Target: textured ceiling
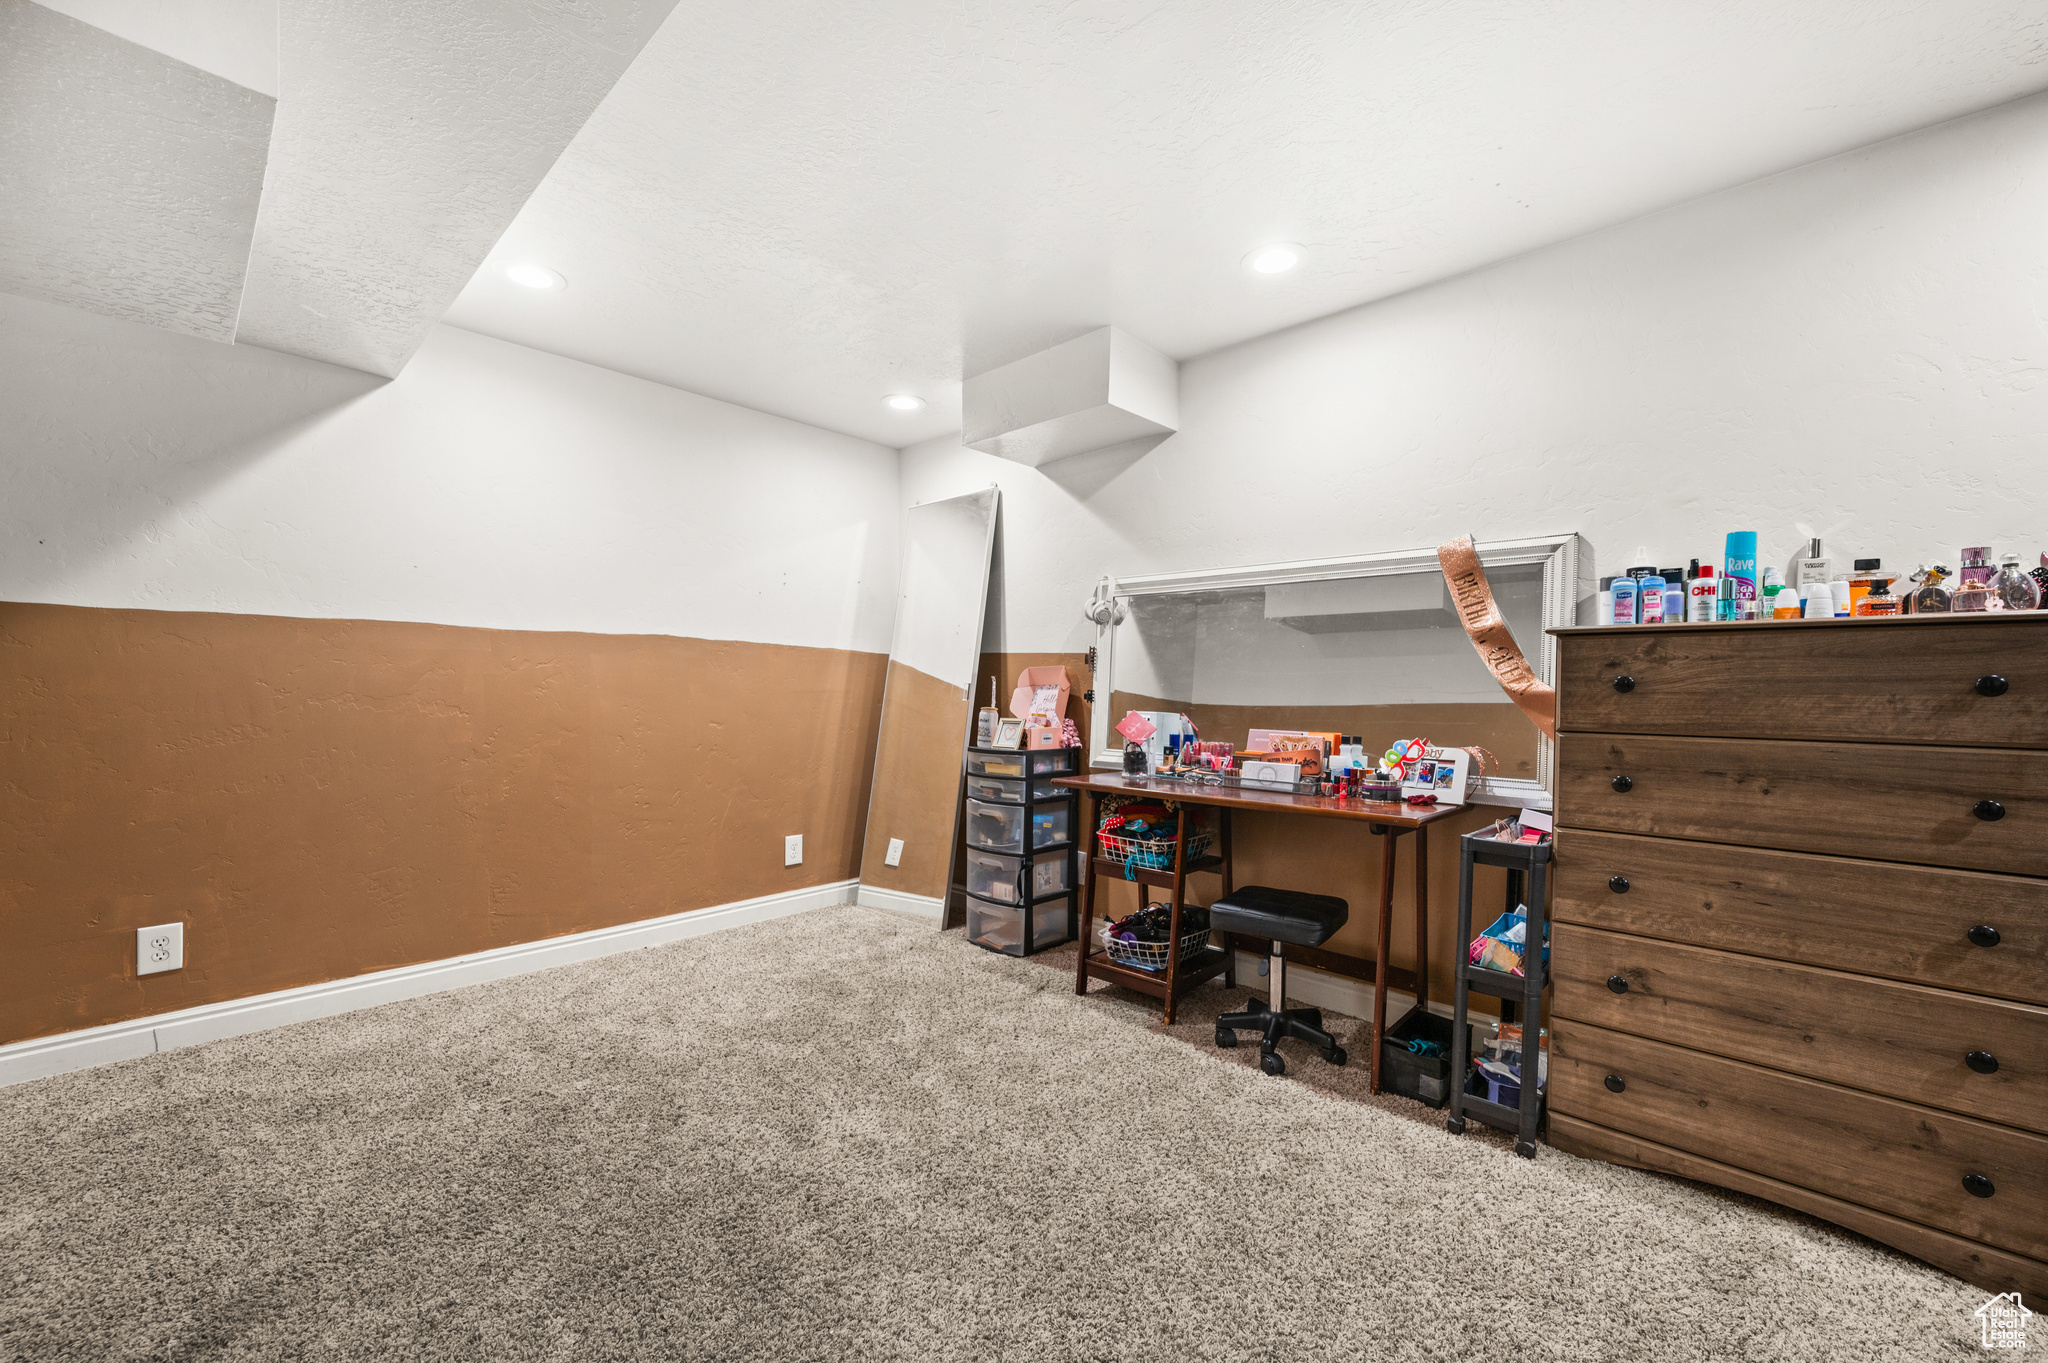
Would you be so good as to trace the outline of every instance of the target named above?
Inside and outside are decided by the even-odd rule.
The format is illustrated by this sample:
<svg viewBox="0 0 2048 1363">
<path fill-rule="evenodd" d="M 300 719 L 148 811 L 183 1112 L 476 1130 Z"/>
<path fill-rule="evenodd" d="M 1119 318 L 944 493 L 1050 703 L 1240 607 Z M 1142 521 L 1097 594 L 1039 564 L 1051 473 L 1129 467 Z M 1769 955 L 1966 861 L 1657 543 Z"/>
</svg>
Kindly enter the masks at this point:
<svg viewBox="0 0 2048 1363">
<path fill-rule="evenodd" d="M 277 95 L 278 0 L 37 0 L 44 6 L 273 98 Z"/>
<path fill-rule="evenodd" d="M 958 429 L 958 380 L 1107 322 L 1180 359 L 1465 270 L 1708 192 L 2028 93 L 2048 85 L 2045 0 L 1808 0 L 1627 0 L 1559 6 L 1508 0 L 1288 3 L 1025 0 L 969 7 L 919 0 L 792 7 L 698 0 L 675 13 L 577 136 L 448 315 L 458 325 L 897 446 Z M 1290 276 L 1259 279 L 1239 266 L 1248 248 L 1275 238 L 1306 244 L 1307 262 Z M 567 275 L 566 291 L 535 294 L 504 281 L 500 266 L 530 258 Z M 881 396 L 904 388 L 932 401 L 908 417 L 882 409 Z"/>
<path fill-rule="evenodd" d="M 444 312 L 565 146 L 674 6 L 669 0 L 284 0 L 279 13 L 280 100 L 236 340 L 395 376 Z"/>
<path fill-rule="evenodd" d="M 0 289 L 225 342 L 233 337 L 245 263 L 258 210 L 274 102 L 270 98 L 36 4 L 0 2 L 0 252 Z"/>
</svg>

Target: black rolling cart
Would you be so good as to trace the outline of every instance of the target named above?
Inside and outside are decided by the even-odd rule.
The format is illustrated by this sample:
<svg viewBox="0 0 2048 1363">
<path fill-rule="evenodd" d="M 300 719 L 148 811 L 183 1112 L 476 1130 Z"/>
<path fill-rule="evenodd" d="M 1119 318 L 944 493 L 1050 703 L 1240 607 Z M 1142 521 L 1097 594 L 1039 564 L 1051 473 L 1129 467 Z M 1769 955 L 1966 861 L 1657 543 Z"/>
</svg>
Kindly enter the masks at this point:
<svg viewBox="0 0 2048 1363">
<path fill-rule="evenodd" d="M 1542 1100 L 1541 998 L 1549 977 L 1543 947 L 1547 936 L 1546 883 L 1552 843 L 1504 843 L 1485 833 L 1462 836 L 1452 1046 L 1452 1081 L 1446 1131 L 1462 1134 L 1468 1116 L 1517 1135 L 1516 1153 L 1533 1159 Z M 1500 1103 L 1468 1091 L 1472 1080 L 1470 1061 L 1469 993 L 1473 990 L 1500 999 L 1503 1023 L 1522 1022 L 1524 1045 L 1518 1105 Z M 1529 907 L 1522 976 L 1469 964 L 1468 949 L 1474 935 L 1472 896 L 1475 863 L 1507 868 L 1506 910 L 1510 912 L 1523 903 Z"/>
<path fill-rule="evenodd" d="M 1075 851 L 1078 837 L 1076 791 L 1051 784 L 1053 777 L 1076 774 L 1081 749 L 974 749 L 967 749 L 964 814 L 966 929 L 968 940 L 989 950 L 1022 957 L 1070 941 L 1076 936 Z"/>
</svg>

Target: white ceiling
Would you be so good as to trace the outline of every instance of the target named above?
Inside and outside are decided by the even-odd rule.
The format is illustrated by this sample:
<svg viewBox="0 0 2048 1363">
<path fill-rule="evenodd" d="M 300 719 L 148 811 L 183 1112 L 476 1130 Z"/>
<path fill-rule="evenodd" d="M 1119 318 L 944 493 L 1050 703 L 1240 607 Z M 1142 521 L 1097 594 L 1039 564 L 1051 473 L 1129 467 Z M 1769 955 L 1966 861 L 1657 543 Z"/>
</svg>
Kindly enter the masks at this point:
<svg viewBox="0 0 2048 1363">
<path fill-rule="evenodd" d="M 279 101 L 236 339 L 388 376 L 398 374 L 558 156 L 668 14 L 676 0 L 283 0 L 279 13 Z"/>
<path fill-rule="evenodd" d="M 264 176 L 274 101 L 265 95 L 41 5 L 0 2 L 0 289 L 224 342 L 232 340 Z"/>
<path fill-rule="evenodd" d="M 152 50 L 275 99 L 278 92 L 278 0 L 38 0 L 44 6 Z"/>
<path fill-rule="evenodd" d="M 1104 323 L 1118 325 L 1180 359 L 1416 286 L 1711 191 L 2048 87 L 2048 0 L 1719 0 L 1325 2 L 1030 0 L 968 6 L 925 0 L 776 7 L 734 0 L 692 0 L 676 10 L 575 138 L 447 315 L 464 327 L 896 446 L 959 429 L 958 381 Z M 1250 247 L 1279 238 L 1307 246 L 1306 264 L 1282 278 L 1251 277 L 1239 263 Z M 536 294 L 503 280 L 502 265 L 539 260 L 567 276 L 566 291 Z M 895 390 L 926 396 L 928 410 L 904 417 L 879 402 Z"/>
</svg>

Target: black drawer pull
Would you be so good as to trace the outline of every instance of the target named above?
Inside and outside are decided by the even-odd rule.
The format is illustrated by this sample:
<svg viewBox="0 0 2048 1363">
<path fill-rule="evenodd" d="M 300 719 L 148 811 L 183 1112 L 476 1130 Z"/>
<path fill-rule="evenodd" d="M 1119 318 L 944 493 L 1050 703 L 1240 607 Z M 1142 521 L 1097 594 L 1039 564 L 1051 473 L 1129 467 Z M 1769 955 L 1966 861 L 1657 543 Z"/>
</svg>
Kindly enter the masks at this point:
<svg viewBox="0 0 2048 1363">
<path fill-rule="evenodd" d="M 1975 1197 L 1988 1198 L 1994 1194 L 1995 1186 L 1990 1178 L 1980 1174 L 1972 1173 L 1964 1175 L 1962 1182 L 1964 1189 Z"/>
<path fill-rule="evenodd" d="M 1610 1074 L 1605 1077 L 1604 1085 L 1611 1092 L 1620 1093 L 1626 1089 L 1626 1082 L 1621 1076 Z"/>
<path fill-rule="evenodd" d="M 1609 976 L 1606 983 L 1609 990 L 1617 995 L 1627 993 L 1629 989 L 1629 981 L 1623 976 L 1618 974 Z"/>
<path fill-rule="evenodd" d="M 1612 779 L 1611 786 L 1617 793 L 1626 793 L 1632 789 L 1633 782 L 1631 778 L 1625 775 L 1617 775 Z"/>
<path fill-rule="evenodd" d="M 1995 927 L 1988 925 L 1978 925 L 1969 929 L 1967 933 L 1968 940 L 1974 945 L 1985 948 L 1995 947 L 2001 942 L 2001 935 Z"/>
<path fill-rule="evenodd" d="M 1995 1056 L 1988 1052 L 1976 1050 L 1968 1053 L 1965 1058 L 1969 1068 L 1980 1074 L 1991 1074 L 1998 1071 L 1999 1063 Z"/>
<path fill-rule="evenodd" d="M 1977 693 L 1986 697 L 1995 697 L 2005 694 L 2009 688 L 2009 683 L 2003 676 L 1996 674 L 1988 674 L 1977 679 L 1975 686 Z"/>
<path fill-rule="evenodd" d="M 1607 884 L 1612 892 L 1618 894 L 1626 894 L 1630 888 L 1630 882 L 1626 877 L 1619 875 L 1611 876 Z"/>
<path fill-rule="evenodd" d="M 1616 691 L 1624 694 L 1632 691 L 1636 684 L 1633 676 L 1621 675 L 1614 678 L 1613 687 Z"/>
<path fill-rule="evenodd" d="M 2003 818 L 2006 811 L 2002 803 L 1996 800 L 1987 799 L 1976 802 L 1972 810 L 1978 819 L 1988 822 L 1998 821 Z"/>
</svg>

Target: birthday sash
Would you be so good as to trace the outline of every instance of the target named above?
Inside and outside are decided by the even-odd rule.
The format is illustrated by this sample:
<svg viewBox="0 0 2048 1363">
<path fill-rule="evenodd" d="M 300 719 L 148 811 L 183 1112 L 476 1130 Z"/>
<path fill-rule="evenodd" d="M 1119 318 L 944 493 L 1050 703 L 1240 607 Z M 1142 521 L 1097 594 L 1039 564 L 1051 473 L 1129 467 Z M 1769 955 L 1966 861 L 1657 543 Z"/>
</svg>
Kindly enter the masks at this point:
<svg viewBox="0 0 2048 1363">
<path fill-rule="evenodd" d="M 1556 738 L 1556 705 L 1554 688 L 1541 682 L 1523 655 L 1496 604 L 1471 537 L 1465 536 L 1440 545 L 1437 551 L 1445 579 L 1463 625 L 1481 659 L 1510 698 L 1547 737 Z"/>
</svg>

